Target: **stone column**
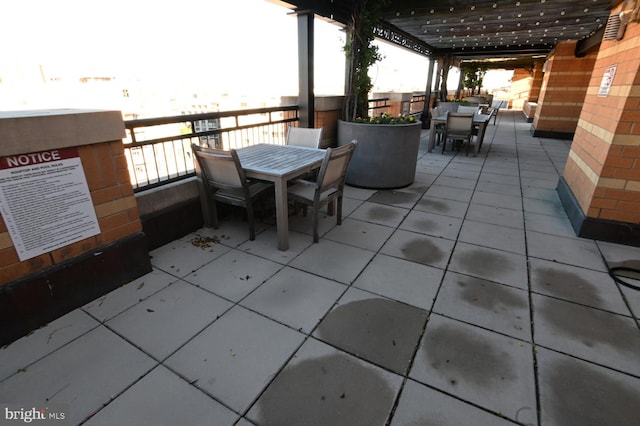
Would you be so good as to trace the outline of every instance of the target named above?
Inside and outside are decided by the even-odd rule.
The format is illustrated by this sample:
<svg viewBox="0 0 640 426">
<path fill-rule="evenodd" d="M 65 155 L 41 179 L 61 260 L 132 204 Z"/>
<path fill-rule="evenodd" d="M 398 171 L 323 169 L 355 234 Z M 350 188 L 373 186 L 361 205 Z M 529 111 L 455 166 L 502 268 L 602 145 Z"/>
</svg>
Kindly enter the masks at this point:
<svg viewBox="0 0 640 426">
<path fill-rule="evenodd" d="M 559 194 L 576 232 L 579 236 L 640 246 L 640 24 L 632 23 L 627 26 L 623 40 L 603 41 L 599 49 L 578 123 L 567 163 L 558 187 Z"/>
<path fill-rule="evenodd" d="M 559 42 L 554 51 L 549 57 L 545 66 L 543 81 L 533 121 L 533 136 L 544 137 L 569 140 L 573 138 L 595 64 L 597 52 L 593 52 L 579 58 L 575 56 L 576 41 Z"/>
</svg>

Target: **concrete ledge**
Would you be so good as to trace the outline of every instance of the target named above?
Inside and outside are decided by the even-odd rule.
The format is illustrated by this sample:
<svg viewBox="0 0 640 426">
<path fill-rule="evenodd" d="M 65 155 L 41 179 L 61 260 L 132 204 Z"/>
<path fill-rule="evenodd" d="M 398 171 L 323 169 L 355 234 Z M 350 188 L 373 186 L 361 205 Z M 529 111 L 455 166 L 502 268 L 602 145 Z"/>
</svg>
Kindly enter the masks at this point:
<svg viewBox="0 0 640 426">
<path fill-rule="evenodd" d="M 579 237 L 633 246 L 640 247 L 640 225 L 628 223 L 586 217 L 573 193 L 571 189 L 563 177 L 558 181 L 557 192 L 574 230 Z"/>
<path fill-rule="evenodd" d="M 170 208 L 173 206 L 189 202 L 193 200 L 199 200 L 198 186 L 196 176 L 191 178 L 136 193 L 135 195 L 138 206 L 138 210 L 141 217 L 152 215 Z"/>
<path fill-rule="evenodd" d="M 112 244 L 82 255 L 38 273 L 7 284 L 0 288 L 0 346 L 7 344 L 25 335 L 31 331 L 147 273 L 152 270 L 145 237 L 142 233 L 137 233 Z"/>
<path fill-rule="evenodd" d="M 69 147 L 81 146 L 108 141 L 122 140 L 125 136 L 125 129 L 121 111 L 60 109 L 62 110 L 40 110 L 32 111 L 0 112 L 0 133 L 3 139 L 0 145 L 0 156 L 4 156 Z"/>
<path fill-rule="evenodd" d="M 184 236 L 202 227 L 203 223 L 200 199 L 196 176 L 188 179 L 137 193 L 136 198 L 143 230 L 150 250 L 154 249 Z"/>
<path fill-rule="evenodd" d="M 533 102 L 530 102 L 526 101 L 523 105 L 523 113 L 527 122 L 531 123 L 534 119 L 535 112 L 537 108 L 537 103 Z"/>
<path fill-rule="evenodd" d="M 189 200 L 166 209 L 149 214 L 141 217 L 142 228 L 150 251 L 180 238 L 203 227 L 202 210 L 200 200 Z M 220 215 L 225 210 L 219 212 Z"/>
</svg>

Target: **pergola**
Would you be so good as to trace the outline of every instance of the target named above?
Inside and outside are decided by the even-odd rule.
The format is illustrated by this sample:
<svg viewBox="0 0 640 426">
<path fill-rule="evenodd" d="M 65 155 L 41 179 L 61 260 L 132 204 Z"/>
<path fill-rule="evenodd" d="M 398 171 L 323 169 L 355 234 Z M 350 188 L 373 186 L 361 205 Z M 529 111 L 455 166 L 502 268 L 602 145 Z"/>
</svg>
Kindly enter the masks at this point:
<svg viewBox="0 0 640 426">
<path fill-rule="evenodd" d="M 427 117 L 434 75 L 434 63 L 438 63 L 441 83 L 451 66 L 480 65 L 485 69 L 497 68 L 514 70 L 522 81 L 530 80 L 518 99 L 532 124 L 532 136 L 574 140 L 565 173 L 558 184 L 558 191 L 577 235 L 636 245 L 640 244 L 640 216 L 637 205 L 640 201 L 640 176 L 637 150 L 640 140 L 638 121 L 640 59 L 640 0 L 395 0 L 383 7 L 376 34 L 379 38 L 430 58 L 423 117 Z M 267 0 L 291 9 L 298 19 L 300 125 L 314 128 L 313 21 L 316 16 L 346 27 L 354 8 L 361 0 Z M 435 81 L 442 99 L 444 88 Z"/>
<path fill-rule="evenodd" d="M 604 35 L 611 9 L 623 0 L 436 0 L 430 1 L 408 0 L 395 0 L 383 8 L 381 22 L 377 32 L 379 38 L 432 59 L 427 80 L 433 82 L 433 62 L 446 60 L 448 64 L 463 65 L 469 62 L 481 62 L 487 69 L 496 68 L 532 68 L 535 61 L 543 60 L 554 48 L 559 41 L 577 40 L 575 55 L 582 56 L 599 45 Z M 299 18 L 300 98 L 301 111 L 305 111 L 307 107 L 313 108 L 313 17 L 317 16 L 343 26 L 349 21 L 353 7 L 358 0 L 267 0 L 293 10 Z M 432 85 L 427 84 L 427 96 Z"/>
</svg>

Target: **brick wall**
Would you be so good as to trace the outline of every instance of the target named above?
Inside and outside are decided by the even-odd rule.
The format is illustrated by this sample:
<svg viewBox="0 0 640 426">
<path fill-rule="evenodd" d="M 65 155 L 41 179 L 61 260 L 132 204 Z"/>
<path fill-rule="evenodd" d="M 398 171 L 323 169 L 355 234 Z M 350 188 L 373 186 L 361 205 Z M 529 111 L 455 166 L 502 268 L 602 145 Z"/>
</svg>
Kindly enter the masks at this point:
<svg viewBox="0 0 640 426">
<path fill-rule="evenodd" d="M 584 100 L 591 77 L 596 59 L 597 52 L 593 52 L 581 58 L 575 58 L 576 41 L 559 42 L 554 51 L 548 58 L 533 124 L 536 132 L 548 132 L 574 134 L 583 106 Z"/>
<path fill-rule="evenodd" d="M 535 61 L 532 75 L 531 86 L 529 91 L 527 100 L 530 102 L 538 102 L 542 86 L 544 73 L 543 72 L 543 63 L 540 61 Z"/>
<path fill-rule="evenodd" d="M 114 242 L 134 233 L 141 232 L 142 228 L 138 214 L 137 205 L 129 177 L 122 141 L 114 141 L 79 147 L 79 152 L 101 232 L 100 234 L 66 246 L 20 263 L 3 219 L 0 219 L 0 285 L 30 275 L 77 256 Z"/>
<path fill-rule="evenodd" d="M 524 102 L 528 99 L 530 90 L 531 90 L 532 77 L 529 71 L 522 68 L 518 68 L 514 70 L 508 103 L 508 107 L 514 109 L 518 110 L 522 109 Z"/>
<path fill-rule="evenodd" d="M 564 178 L 587 217 L 636 224 L 640 224 L 640 24 L 632 23 L 627 26 L 624 38 L 619 41 L 603 41 L 601 45 L 590 81 L 569 157 L 564 173 Z M 608 96 L 597 96 L 605 70 L 612 65 L 616 66 L 615 75 Z"/>
<path fill-rule="evenodd" d="M 0 217 L 0 285 L 31 275 L 88 252 L 95 250 L 142 231 L 136 201 L 130 181 L 122 140 L 115 140 L 81 145 L 79 141 L 69 140 L 66 144 L 71 146 L 76 144 L 94 206 L 101 233 L 97 235 L 22 262 L 19 259 L 3 219 Z M 77 135 L 81 140 L 84 131 L 103 133 L 99 128 L 102 121 L 106 127 L 113 127 L 115 122 L 115 129 L 107 128 L 106 133 L 110 135 L 124 133 L 121 116 L 116 120 L 102 120 L 97 112 L 96 122 L 83 129 L 81 125 L 75 130 L 68 127 L 78 123 L 68 122 L 69 116 L 57 116 L 25 118 L 16 125 L 15 120 L 7 125 L 7 128 L 21 128 L 19 123 L 24 123 L 23 129 L 8 135 L 8 144 L 13 139 L 23 142 L 25 148 L 50 141 L 57 138 L 61 132 Z M 32 142 L 25 136 L 29 134 L 48 135 L 36 137 Z M 80 119 L 94 119 L 92 114 L 80 114 Z M 43 146 L 36 146 L 32 149 L 24 152 L 35 152 L 42 150 Z M 20 146 L 9 149 L 17 150 Z M 88 134 L 87 139 L 92 139 Z"/>
</svg>

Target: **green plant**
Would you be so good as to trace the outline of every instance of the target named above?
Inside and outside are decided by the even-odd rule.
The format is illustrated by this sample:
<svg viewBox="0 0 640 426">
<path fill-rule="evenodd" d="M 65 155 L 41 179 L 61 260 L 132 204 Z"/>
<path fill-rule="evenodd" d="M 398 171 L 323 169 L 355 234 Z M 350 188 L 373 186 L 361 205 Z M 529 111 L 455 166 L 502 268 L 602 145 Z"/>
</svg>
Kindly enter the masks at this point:
<svg viewBox="0 0 640 426">
<path fill-rule="evenodd" d="M 381 8 L 390 2 L 387 0 L 356 0 L 354 4 L 352 14 L 347 29 L 347 34 L 344 49 L 347 61 L 347 70 L 345 84 L 345 99 L 343 113 L 343 119 L 347 121 L 355 121 L 357 117 L 366 117 L 368 109 L 368 94 L 372 87 L 371 79 L 368 74 L 369 67 L 383 59 L 377 46 L 372 44 L 375 37 L 375 29 L 379 21 Z"/>
<path fill-rule="evenodd" d="M 463 76 L 463 81 L 464 87 L 471 90 L 471 95 L 476 94 L 476 88 L 478 93 L 480 93 L 483 84 L 483 80 L 488 68 L 486 64 L 479 63 L 481 64 L 468 65 L 462 68 Z"/>
<path fill-rule="evenodd" d="M 410 115 L 408 116 L 403 115 L 397 116 L 392 116 L 384 113 L 379 116 L 375 117 L 357 117 L 354 121 L 358 123 L 371 124 L 408 124 L 415 123 L 416 121 L 415 117 Z"/>
</svg>

